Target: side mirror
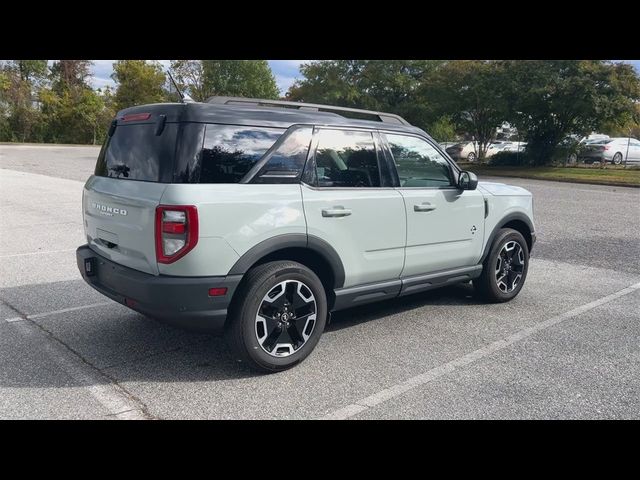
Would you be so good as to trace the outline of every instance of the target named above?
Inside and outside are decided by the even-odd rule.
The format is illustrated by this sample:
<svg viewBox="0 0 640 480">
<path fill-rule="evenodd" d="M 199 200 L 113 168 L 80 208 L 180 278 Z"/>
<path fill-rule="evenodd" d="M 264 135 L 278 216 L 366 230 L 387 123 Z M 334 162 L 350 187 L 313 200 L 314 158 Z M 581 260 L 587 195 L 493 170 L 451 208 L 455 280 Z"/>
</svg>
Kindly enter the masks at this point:
<svg viewBox="0 0 640 480">
<path fill-rule="evenodd" d="M 458 187 L 463 190 L 474 190 L 477 188 L 478 180 L 476 175 L 472 172 L 467 171 L 463 171 L 459 174 L 458 181 Z"/>
</svg>

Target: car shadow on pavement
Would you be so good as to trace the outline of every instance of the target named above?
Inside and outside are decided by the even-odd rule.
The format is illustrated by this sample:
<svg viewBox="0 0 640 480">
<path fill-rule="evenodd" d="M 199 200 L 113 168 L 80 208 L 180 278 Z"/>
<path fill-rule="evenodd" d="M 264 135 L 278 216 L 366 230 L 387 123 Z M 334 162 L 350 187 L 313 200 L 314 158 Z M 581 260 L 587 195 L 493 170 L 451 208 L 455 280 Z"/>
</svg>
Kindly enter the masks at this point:
<svg viewBox="0 0 640 480">
<path fill-rule="evenodd" d="M 74 280 L 0 289 L 0 298 L 25 313 L 46 313 L 69 308 L 89 306 L 85 308 L 42 316 L 31 320 L 38 325 L 31 328 L 42 335 L 31 336 L 28 357 L 23 358 L 11 349 L 0 349 L 0 362 L 6 366 L 0 370 L 0 387 L 17 388 L 68 387 L 74 384 L 61 384 L 58 377 L 45 375 L 50 362 L 44 342 L 51 342 L 50 335 L 94 368 L 119 382 L 126 381 L 190 382 L 230 380 L 262 376 L 232 359 L 223 338 L 207 334 L 190 332 L 157 322 L 98 295 L 81 280 Z M 335 331 L 428 305 L 445 305 L 460 306 L 477 304 L 471 285 L 458 285 L 414 295 L 353 308 L 335 313 L 325 331 Z M 29 371 L 35 364 L 41 373 L 33 376 Z M 21 331 L 17 328 L 11 334 L 18 338 Z M 6 323 L 2 329 L 11 329 L 14 324 Z M 106 305 L 90 306 L 98 302 L 107 302 Z M 47 299 L 40 294 L 48 291 Z"/>
<path fill-rule="evenodd" d="M 336 331 L 359 324 L 380 319 L 392 315 L 398 314 L 429 305 L 439 306 L 444 305 L 460 306 L 467 305 L 478 305 L 486 303 L 476 297 L 474 287 L 469 283 L 457 284 L 424 292 L 351 308 L 333 313 L 330 322 L 325 331 Z"/>
</svg>

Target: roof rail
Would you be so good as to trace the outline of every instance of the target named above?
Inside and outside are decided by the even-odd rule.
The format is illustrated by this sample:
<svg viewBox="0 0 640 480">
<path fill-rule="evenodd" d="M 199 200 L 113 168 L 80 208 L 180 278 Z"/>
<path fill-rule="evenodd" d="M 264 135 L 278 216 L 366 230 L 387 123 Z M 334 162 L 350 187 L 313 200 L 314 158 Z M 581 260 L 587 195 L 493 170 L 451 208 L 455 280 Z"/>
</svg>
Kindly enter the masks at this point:
<svg viewBox="0 0 640 480">
<path fill-rule="evenodd" d="M 243 104 L 261 106 L 273 106 L 292 107 L 300 110 L 313 111 L 348 112 L 374 116 L 380 121 L 386 123 L 393 123 L 397 124 L 410 125 L 410 123 L 400 116 L 395 114 L 375 111 L 352 108 L 309 103 L 298 102 L 278 100 L 258 99 L 237 97 L 219 96 L 214 96 L 207 99 L 206 103 L 227 105 L 232 104 Z"/>
</svg>

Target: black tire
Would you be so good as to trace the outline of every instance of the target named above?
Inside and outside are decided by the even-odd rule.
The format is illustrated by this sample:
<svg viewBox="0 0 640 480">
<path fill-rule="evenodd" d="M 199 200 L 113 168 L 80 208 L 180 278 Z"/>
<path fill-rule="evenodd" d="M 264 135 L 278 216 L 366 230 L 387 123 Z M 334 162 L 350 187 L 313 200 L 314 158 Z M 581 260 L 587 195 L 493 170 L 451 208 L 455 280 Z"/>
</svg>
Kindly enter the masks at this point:
<svg viewBox="0 0 640 480">
<path fill-rule="evenodd" d="M 289 261 L 274 261 L 257 266 L 248 272 L 234 297 L 225 331 L 225 339 L 235 359 L 260 372 L 276 372 L 288 369 L 303 361 L 315 348 L 325 328 L 327 315 L 327 303 L 326 294 L 322 283 L 315 273 L 300 263 Z M 266 295 L 285 280 L 299 281 L 314 295 L 316 318 L 309 336 L 303 344 L 287 356 L 278 357 L 267 352 L 259 340 L 257 331 L 259 327 L 256 317 Z M 291 343 L 293 349 L 293 339 Z"/>
<path fill-rule="evenodd" d="M 476 154 L 474 152 L 470 152 L 467 157 L 467 161 L 472 162 L 474 162 L 476 159 Z"/>
<path fill-rule="evenodd" d="M 491 249 L 486 259 L 484 260 L 482 274 L 477 278 L 472 281 L 478 295 L 487 301 L 496 303 L 509 301 L 518 295 L 525 282 L 528 270 L 529 262 L 529 250 L 526 241 L 521 233 L 513 229 L 508 228 L 500 229 L 492 244 Z M 516 272 L 517 265 L 514 265 L 513 272 L 522 274 L 514 288 L 509 291 L 504 291 L 499 285 L 497 275 L 498 260 L 504 247 L 512 242 L 516 242 L 522 250 L 524 261 L 521 271 Z M 511 261 L 509 261 L 509 267 L 511 267 Z M 501 285 L 506 286 L 503 282 Z"/>
<path fill-rule="evenodd" d="M 622 157 L 623 159 L 622 153 L 618 152 L 613 156 L 612 163 L 612 164 L 616 165 L 620 165 L 622 162 Z"/>
</svg>

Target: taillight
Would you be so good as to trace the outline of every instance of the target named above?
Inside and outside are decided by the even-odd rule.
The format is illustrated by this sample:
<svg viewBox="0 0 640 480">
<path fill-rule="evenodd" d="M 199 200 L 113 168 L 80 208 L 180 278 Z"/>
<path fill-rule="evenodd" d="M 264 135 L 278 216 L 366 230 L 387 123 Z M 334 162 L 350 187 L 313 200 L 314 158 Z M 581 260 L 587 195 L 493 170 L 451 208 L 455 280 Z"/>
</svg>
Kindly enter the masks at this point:
<svg viewBox="0 0 640 480">
<path fill-rule="evenodd" d="M 147 120 L 151 117 L 151 113 L 138 113 L 134 114 L 128 114 L 121 117 L 121 122 L 140 121 Z"/>
<path fill-rule="evenodd" d="M 155 238 L 156 244 L 156 257 L 158 262 L 166 264 L 172 263 L 182 257 L 195 247 L 198 241 L 198 219 L 197 208 L 194 206 L 187 206 L 161 205 L 156 208 Z"/>
</svg>

